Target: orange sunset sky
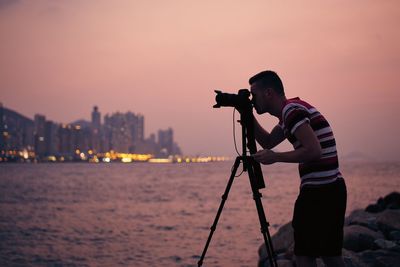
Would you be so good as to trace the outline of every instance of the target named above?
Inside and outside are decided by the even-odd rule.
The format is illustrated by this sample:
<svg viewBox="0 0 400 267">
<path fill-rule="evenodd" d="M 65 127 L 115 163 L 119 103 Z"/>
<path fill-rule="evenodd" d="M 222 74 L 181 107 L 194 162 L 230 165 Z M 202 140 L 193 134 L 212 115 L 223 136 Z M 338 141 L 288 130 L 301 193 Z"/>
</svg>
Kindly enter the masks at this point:
<svg viewBox="0 0 400 267">
<path fill-rule="evenodd" d="M 44 114 L 50 120 L 66 123 L 82 118 L 89 120 L 92 107 L 97 104 L 102 114 L 131 111 L 145 115 L 145 135 L 169 127 L 174 128 L 176 140 L 185 154 L 218 155 L 234 155 L 232 131 L 232 108 L 212 109 L 214 102 L 214 89 L 232 92 L 248 87 L 248 78 L 261 70 L 272 69 L 280 75 L 284 83 L 287 97 L 298 96 L 316 106 L 329 120 L 336 136 L 340 155 L 346 157 L 355 153 L 377 160 L 399 159 L 400 149 L 400 97 L 400 1 L 249 1 L 133 0 L 129 1 L 77 0 L 0 0 L 0 103 L 31 118 L 36 113 Z M 278 121 L 265 114 L 260 119 L 268 130 Z M 279 150 L 290 148 L 285 143 Z"/>
</svg>

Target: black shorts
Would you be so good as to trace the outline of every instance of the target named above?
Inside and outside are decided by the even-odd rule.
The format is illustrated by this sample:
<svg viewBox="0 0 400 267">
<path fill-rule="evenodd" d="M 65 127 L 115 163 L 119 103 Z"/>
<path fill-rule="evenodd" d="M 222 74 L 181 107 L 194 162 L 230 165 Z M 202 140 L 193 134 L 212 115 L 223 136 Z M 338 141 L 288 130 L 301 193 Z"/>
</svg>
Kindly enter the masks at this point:
<svg viewBox="0 0 400 267">
<path fill-rule="evenodd" d="M 331 184 L 314 187 L 305 187 L 301 189 L 295 204 L 293 219 L 292 223 L 294 230 L 294 234 L 295 246 L 294 251 L 295 255 L 315 257 L 324 256 L 340 256 L 342 252 L 343 240 L 343 229 L 346 206 L 347 196 L 346 186 L 343 179 L 339 179 Z"/>
</svg>

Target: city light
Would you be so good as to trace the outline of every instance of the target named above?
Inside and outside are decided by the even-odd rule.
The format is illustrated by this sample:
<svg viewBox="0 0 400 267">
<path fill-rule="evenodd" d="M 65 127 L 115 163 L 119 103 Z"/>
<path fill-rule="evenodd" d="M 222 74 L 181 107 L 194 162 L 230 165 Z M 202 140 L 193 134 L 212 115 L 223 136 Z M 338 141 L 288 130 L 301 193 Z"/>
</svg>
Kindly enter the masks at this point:
<svg viewBox="0 0 400 267">
<path fill-rule="evenodd" d="M 159 158 L 152 154 L 119 153 L 112 150 L 105 153 L 96 153 L 92 151 L 84 152 L 76 148 L 75 157 L 67 156 L 68 157 L 63 156 L 49 155 L 41 159 L 41 161 L 48 162 L 69 162 L 74 161 L 96 163 L 109 163 L 113 162 L 130 163 L 148 162 L 149 163 L 177 163 L 181 164 L 188 163 L 201 163 L 214 162 L 229 161 L 233 159 L 230 157 L 213 157 L 209 156 L 199 157 L 201 156 L 193 157 L 188 157 L 176 155 L 177 156 L 170 156 L 167 158 Z M 0 162 L 37 162 L 37 155 L 32 151 L 25 150 L 20 151 L 14 150 L 2 150 L 0 156 Z"/>
<path fill-rule="evenodd" d="M 86 153 L 81 152 L 83 153 L 80 153 L 80 157 L 82 161 L 88 160 L 87 159 L 87 158 L 85 154 Z"/>
<path fill-rule="evenodd" d="M 131 163 L 132 162 L 132 158 L 126 157 L 125 157 L 121 159 L 121 162 L 126 163 Z"/>
<path fill-rule="evenodd" d="M 25 150 L 21 153 L 23 153 L 23 157 L 26 161 L 29 157 L 29 155 L 27 150 Z"/>
<path fill-rule="evenodd" d="M 99 163 L 100 162 L 98 158 L 96 157 L 98 156 L 94 156 L 94 157 L 89 159 L 89 162 L 92 163 Z"/>
<path fill-rule="evenodd" d="M 80 120 L 72 124 L 56 123 L 47 119 L 45 115 L 35 114 L 33 120 L 0 105 L 0 162 L 24 162 L 28 163 L 49 162 L 53 163 L 62 162 L 114 163 L 170 163 L 174 164 L 201 163 L 230 160 L 231 158 L 203 156 L 183 156 L 178 145 L 174 140 L 174 132 L 172 128 L 160 129 L 157 133 L 152 133 L 147 139 L 144 135 L 144 116 L 130 112 L 122 113 L 105 114 L 103 122 L 97 105 L 93 108 L 91 121 Z"/>
<path fill-rule="evenodd" d="M 167 158 L 153 158 L 148 160 L 150 161 L 148 162 L 153 163 L 172 163 L 172 160 Z"/>
<path fill-rule="evenodd" d="M 57 160 L 55 156 L 50 156 L 47 158 L 49 162 L 56 162 Z"/>
</svg>

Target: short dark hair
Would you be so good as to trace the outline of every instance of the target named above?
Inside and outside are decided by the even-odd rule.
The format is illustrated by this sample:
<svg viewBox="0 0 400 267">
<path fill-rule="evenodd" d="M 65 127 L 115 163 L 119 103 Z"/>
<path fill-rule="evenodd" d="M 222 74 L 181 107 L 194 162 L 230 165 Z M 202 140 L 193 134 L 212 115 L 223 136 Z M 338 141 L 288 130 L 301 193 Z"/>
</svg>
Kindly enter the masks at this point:
<svg viewBox="0 0 400 267">
<path fill-rule="evenodd" d="M 259 73 L 255 75 L 249 79 L 249 84 L 251 85 L 257 82 L 258 83 L 264 88 L 271 88 L 277 93 L 282 96 L 286 95 L 285 94 L 283 84 L 279 76 L 278 76 L 276 72 L 270 70 L 266 70 Z"/>
</svg>

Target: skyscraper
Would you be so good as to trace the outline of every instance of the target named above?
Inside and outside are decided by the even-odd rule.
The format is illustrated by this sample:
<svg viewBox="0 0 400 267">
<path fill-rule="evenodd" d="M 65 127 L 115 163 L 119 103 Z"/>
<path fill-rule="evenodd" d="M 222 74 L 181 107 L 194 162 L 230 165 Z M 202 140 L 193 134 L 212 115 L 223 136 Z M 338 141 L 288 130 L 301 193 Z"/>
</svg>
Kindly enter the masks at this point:
<svg viewBox="0 0 400 267">
<path fill-rule="evenodd" d="M 97 106 L 94 106 L 92 113 L 91 128 L 91 147 L 95 152 L 99 152 L 101 149 L 101 134 L 102 136 L 101 129 L 101 114 L 99 111 Z"/>
<path fill-rule="evenodd" d="M 4 124 L 4 110 L 3 105 L 4 104 L 0 103 L 0 150 L 2 150 L 2 151 L 6 149 L 5 141 Z"/>
<path fill-rule="evenodd" d="M 97 106 L 94 106 L 93 109 L 91 116 L 92 120 L 91 123 L 92 121 L 92 127 L 95 129 L 100 129 L 101 125 L 101 113 L 99 111 Z"/>
<path fill-rule="evenodd" d="M 51 121 L 46 121 L 45 124 L 45 147 L 46 145 L 45 153 L 47 156 L 59 154 L 59 136 L 58 134 L 59 132 L 58 130 L 59 126 Z"/>
<path fill-rule="evenodd" d="M 33 150 L 34 142 L 33 133 L 34 125 L 33 121 L 22 115 L 12 110 L 8 109 L 3 106 L 0 106 L 0 151 L 11 150 L 23 150 L 25 149 L 31 151 Z"/>
<path fill-rule="evenodd" d="M 74 152 L 73 142 L 72 137 L 72 126 L 63 124 L 64 125 L 60 125 L 58 132 L 60 142 L 59 147 L 59 151 L 61 155 L 66 156 L 72 155 Z"/>
<path fill-rule="evenodd" d="M 46 152 L 45 133 L 45 122 L 46 120 L 44 115 L 35 114 L 34 119 L 34 127 L 35 147 L 35 151 L 38 156 L 44 156 Z"/>
<path fill-rule="evenodd" d="M 137 133 L 136 140 L 139 142 L 143 142 L 144 140 L 144 116 L 142 114 L 138 114 L 137 117 Z"/>
<path fill-rule="evenodd" d="M 106 144 L 109 143 L 110 145 L 109 149 L 119 152 L 131 153 L 135 153 L 144 141 L 144 119 L 143 115 L 136 115 L 131 112 L 122 113 L 118 112 L 111 115 L 107 114 L 104 118 L 104 134 L 106 137 Z"/>
<path fill-rule="evenodd" d="M 131 132 L 128 126 L 125 115 L 122 113 L 118 112 L 109 116 L 105 116 L 105 126 L 109 140 L 110 145 L 110 149 L 119 152 L 129 152 L 132 143 Z"/>
<path fill-rule="evenodd" d="M 173 154 L 174 143 L 173 138 L 173 132 L 172 128 L 168 128 L 167 130 L 159 130 L 158 133 L 158 141 L 160 149 L 160 156 L 168 156 Z"/>
</svg>

